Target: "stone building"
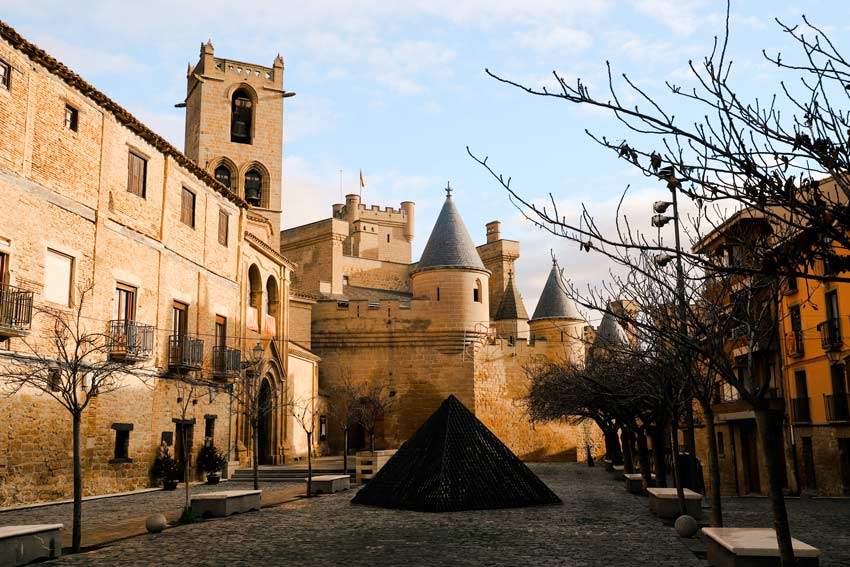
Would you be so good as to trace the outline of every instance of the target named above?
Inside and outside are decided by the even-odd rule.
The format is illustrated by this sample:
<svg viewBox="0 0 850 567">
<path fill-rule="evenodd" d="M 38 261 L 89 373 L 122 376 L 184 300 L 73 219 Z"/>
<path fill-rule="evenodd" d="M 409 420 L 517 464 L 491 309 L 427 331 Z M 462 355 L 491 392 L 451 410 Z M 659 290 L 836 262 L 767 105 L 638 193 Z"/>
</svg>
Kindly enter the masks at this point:
<svg viewBox="0 0 850 567">
<path fill-rule="evenodd" d="M 514 263 L 519 256 L 519 242 L 501 238 L 499 221 L 486 225 L 486 243 L 476 247 L 449 192 L 419 261 L 410 263 L 415 204 L 404 201 L 398 209 L 363 205 L 358 195 L 347 195 L 345 204 L 333 204 L 331 218 L 281 232 L 281 252 L 299 265 L 294 282 L 318 297 L 312 309 L 311 348 L 320 358 L 320 390 L 345 380 L 386 383 L 398 402 L 378 427 L 379 445 L 394 448 L 416 430 L 450 393 L 455 395 L 520 456 L 527 459 L 575 458 L 576 445 L 583 442 L 579 429 L 560 424 L 531 425 L 521 402 L 528 386 L 524 368 L 541 358 L 583 361 L 586 324 L 560 284 L 560 270 L 555 264 L 530 321 L 515 283 Z M 327 445 L 332 453 L 342 450 L 340 433 L 330 428 Z M 363 447 L 365 440 L 355 427 L 351 440 L 352 448 Z"/>
<path fill-rule="evenodd" d="M 278 463 L 306 451 L 306 441 L 282 406 L 296 392 L 316 398 L 318 358 L 305 346 L 290 341 L 290 336 L 309 337 L 311 296 L 291 289 L 294 265 L 277 249 L 282 169 L 283 63 L 279 56 L 271 68 L 214 58 L 211 44 L 202 45 L 200 61 L 188 75 L 186 153 L 182 153 L 64 65 L 0 21 L 0 193 L 5 204 L 0 214 L 0 360 L 23 356 L 29 345 L 46 353 L 42 320 L 20 309 L 28 304 L 71 310 L 79 299 L 79 287 L 91 283 L 91 299 L 84 304 L 85 324 L 107 333 L 115 347 L 110 355 L 126 361 L 125 388 L 99 397 L 85 413 L 82 432 L 86 495 L 148 487 L 149 471 L 160 443 L 174 444 L 188 432 L 189 448 L 175 447 L 177 456 L 195 454 L 206 441 L 229 451 L 231 461 L 246 463 L 251 455 L 248 433 L 228 395 L 229 384 L 239 378 L 240 363 L 258 343 L 268 364 L 260 379 L 261 394 L 280 403 L 258 430 L 261 462 Z M 71 490 L 70 418 L 47 394 L 27 389 L 0 399 L 0 506 L 66 497 Z M 184 416 L 178 409 L 178 379 L 181 372 L 210 377 L 211 383 Z"/>
</svg>

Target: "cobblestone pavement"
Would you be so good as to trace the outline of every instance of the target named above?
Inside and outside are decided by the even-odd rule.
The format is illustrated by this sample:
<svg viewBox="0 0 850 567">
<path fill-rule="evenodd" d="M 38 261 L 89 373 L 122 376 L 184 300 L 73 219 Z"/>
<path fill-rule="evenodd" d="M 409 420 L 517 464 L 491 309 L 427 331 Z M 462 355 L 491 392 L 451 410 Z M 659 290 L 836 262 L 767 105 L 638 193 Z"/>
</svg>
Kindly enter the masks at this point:
<svg viewBox="0 0 850 567">
<path fill-rule="evenodd" d="M 130 536 L 146 533 L 145 522 L 148 515 L 157 512 L 165 514 L 170 523 L 174 521 L 181 515 L 185 496 L 183 484 L 174 491 L 156 491 L 83 501 L 83 524 L 82 543 L 84 547 L 94 546 Z M 18 524 L 64 523 L 63 546 L 70 546 L 73 505 L 68 503 L 0 512 L 0 526 Z M 271 505 L 290 500 L 305 492 L 303 483 L 261 483 L 263 506 Z M 253 489 L 253 484 L 249 482 L 224 482 L 218 485 L 207 485 L 201 484 L 192 486 L 192 493 L 209 492 L 223 490 L 236 490 Z"/>
<path fill-rule="evenodd" d="M 650 515 L 645 498 L 629 494 L 600 467 L 590 469 L 578 464 L 539 464 L 532 467 L 565 502 L 560 506 L 438 514 L 413 513 L 350 505 L 351 491 L 309 500 L 300 500 L 257 512 L 173 528 L 161 534 L 134 537 L 91 552 L 62 558 L 58 563 L 68 565 L 275 565 L 293 563 L 304 565 L 515 565 L 623 566 L 642 565 L 686 567 L 703 565 L 676 536 L 673 530 Z"/>
</svg>

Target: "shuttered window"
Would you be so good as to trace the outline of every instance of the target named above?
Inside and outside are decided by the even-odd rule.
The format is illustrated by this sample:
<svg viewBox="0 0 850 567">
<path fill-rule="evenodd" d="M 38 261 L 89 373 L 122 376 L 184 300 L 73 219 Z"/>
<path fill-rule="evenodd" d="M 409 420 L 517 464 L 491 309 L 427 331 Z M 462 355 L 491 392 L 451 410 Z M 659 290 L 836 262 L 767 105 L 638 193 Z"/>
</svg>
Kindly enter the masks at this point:
<svg viewBox="0 0 850 567">
<path fill-rule="evenodd" d="M 6 90 L 10 90 L 11 82 L 11 66 L 6 62 L 0 59 L 0 87 Z"/>
<path fill-rule="evenodd" d="M 227 246 L 228 244 L 229 214 L 222 209 L 219 210 L 218 231 L 218 241 L 220 245 Z"/>
<path fill-rule="evenodd" d="M 45 300 L 64 306 L 70 306 L 71 302 L 71 293 L 73 277 L 73 257 L 48 249 L 45 256 L 45 272 L 43 292 L 43 296 Z"/>
<path fill-rule="evenodd" d="M 128 182 L 127 191 L 144 198 L 146 195 L 146 179 L 147 159 L 134 152 L 130 151 L 128 159 Z"/>
<path fill-rule="evenodd" d="M 185 187 L 182 190 L 181 213 L 181 222 L 193 228 L 195 227 L 195 207 L 196 197 L 194 193 Z"/>
</svg>

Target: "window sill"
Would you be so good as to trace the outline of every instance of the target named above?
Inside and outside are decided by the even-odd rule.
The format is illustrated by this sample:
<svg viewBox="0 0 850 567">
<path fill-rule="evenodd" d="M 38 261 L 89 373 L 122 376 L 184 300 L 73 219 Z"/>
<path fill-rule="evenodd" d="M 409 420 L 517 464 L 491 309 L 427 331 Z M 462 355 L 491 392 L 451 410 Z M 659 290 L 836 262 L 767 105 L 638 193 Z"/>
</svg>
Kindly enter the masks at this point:
<svg viewBox="0 0 850 567">
<path fill-rule="evenodd" d="M 131 458 L 113 458 L 108 461 L 109 464 L 126 464 L 133 463 L 133 459 Z"/>
</svg>

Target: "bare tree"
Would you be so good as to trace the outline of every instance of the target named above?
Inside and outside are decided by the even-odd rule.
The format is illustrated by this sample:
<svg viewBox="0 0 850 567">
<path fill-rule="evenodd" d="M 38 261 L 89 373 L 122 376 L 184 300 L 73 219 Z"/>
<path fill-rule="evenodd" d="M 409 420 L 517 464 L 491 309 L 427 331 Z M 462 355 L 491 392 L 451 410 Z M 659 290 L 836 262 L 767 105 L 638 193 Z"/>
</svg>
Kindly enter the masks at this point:
<svg viewBox="0 0 850 567">
<path fill-rule="evenodd" d="M 350 371 L 344 368 L 340 381 L 327 390 L 328 398 L 327 409 L 329 414 L 343 434 L 343 471 L 348 473 L 348 453 L 350 428 L 356 422 L 362 399 L 365 393 L 365 383 L 357 383 L 352 380 Z"/>
<path fill-rule="evenodd" d="M 395 391 L 391 389 L 389 382 L 385 380 L 375 379 L 367 384 L 360 399 L 357 415 L 357 420 L 369 437 L 370 452 L 375 453 L 375 435 L 378 424 L 394 410 L 396 404 Z"/>
<path fill-rule="evenodd" d="M 312 460 L 313 438 L 315 427 L 319 417 L 320 409 L 318 406 L 318 400 L 314 395 L 309 397 L 298 399 L 293 399 L 288 405 L 289 411 L 293 418 L 305 433 L 307 440 L 307 496 L 312 497 Z"/>
<path fill-rule="evenodd" d="M 82 518 L 83 470 L 81 459 L 81 427 L 83 414 L 95 399 L 115 392 L 132 379 L 146 380 L 141 372 L 110 358 L 110 336 L 99 329 L 94 329 L 84 314 L 92 295 L 93 285 L 88 283 L 77 288 L 76 301 L 70 309 L 43 306 L 36 307 L 34 317 L 44 331 L 37 337 L 22 340 L 25 347 L 24 353 L 7 356 L 0 369 L 0 380 L 10 396 L 28 390 L 35 390 L 53 399 L 70 414 L 72 424 L 73 510 L 72 547 L 74 552 L 80 551 Z"/>
</svg>

